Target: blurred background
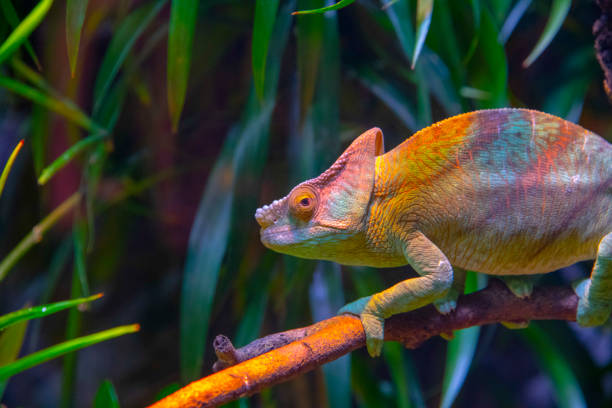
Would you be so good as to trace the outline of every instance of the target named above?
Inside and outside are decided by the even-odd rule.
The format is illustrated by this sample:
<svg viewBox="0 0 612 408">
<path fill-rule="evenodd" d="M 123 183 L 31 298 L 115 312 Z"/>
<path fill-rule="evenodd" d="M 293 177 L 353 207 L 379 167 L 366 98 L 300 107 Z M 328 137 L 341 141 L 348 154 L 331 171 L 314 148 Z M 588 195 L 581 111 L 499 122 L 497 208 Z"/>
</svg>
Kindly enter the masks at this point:
<svg viewBox="0 0 612 408">
<path fill-rule="evenodd" d="M 286 194 L 293 185 L 326 169 L 357 134 L 376 125 L 384 130 L 387 151 L 424 126 L 456 114 L 477 109 L 509 106 L 534 108 L 558 115 L 612 140 L 612 108 L 602 88 L 603 74 L 594 55 L 592 25 L 602 12 L 593 1 L 547 0 L 393 0 L 386 2 L 363 0 L 324 14 L 293 16 L 289 13 L 330 5 L 322 0 L 88 0 L 0 0 L 0 170 L 21 138 L 25 141 L 10 170 L 0 201 L 0 316 L 23 308 L 105 293 L 99 300 L 89 298 L 58 306 L 33 309 L 31 317 L 0 330 L 0 401 L 8 407 L 143 406 L 210 372 L 215 359 L 211 341 L 219 332 L 228 335 L 237 347 L 264 335 L 301 326 L 332 316 L 345 302 L 376 292 L 415 273 L 408 268 L 377 270 L 295 259 L 273 253 L 260 245 L 254 209 Z M 384 406 L 413 407 L 575 407 L 612 406 L 612 337 L 609 329 L 581 329 L 565 322 L 538 322 L 521 331 L 492 326 L 463 330 L 450 342 L 435 338 L 416 350 L 405 350 L 398 344 L 386 343 L 382 358 L 370 359 L 362 349 L 311 373 L 230 405 L 243 407 Z M 540 285 L 568 284 L 591 271 L 588 261 L 542 278 Z M 486 286 L 486 277 L 469 276 L 468 291 Z"/>
</svg>

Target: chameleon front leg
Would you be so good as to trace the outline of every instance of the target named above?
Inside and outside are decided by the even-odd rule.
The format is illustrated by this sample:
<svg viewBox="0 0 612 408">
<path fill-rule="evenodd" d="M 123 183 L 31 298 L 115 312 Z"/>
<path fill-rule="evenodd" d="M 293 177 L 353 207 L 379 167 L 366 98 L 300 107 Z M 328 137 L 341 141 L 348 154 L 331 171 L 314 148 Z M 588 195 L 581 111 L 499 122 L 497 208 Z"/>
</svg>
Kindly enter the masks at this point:
<svg viewBox="0 0 612 408">
<path fill-rule="evenodd" d="M 379 356 L 381 351 L 384 337 L 384 319 L 396 314 L 416 309 L 426 305 L 444 296 L 450 290 L 453 280 L 453 270 L 449 261 L 439 248 L 420 232 L 415 232 L 405 242 L 403 251 L 407 261 L 417 272 L 420 277 L 405 280 L 387 289 L 368 298 L 363 298 L 349 305 L 340 312 L 353 313 L 361 307 L 360 318 L 366 334 L 366 341 L 368 352 L 372 357 Z"/>
<path fill-rule="evenodd" d="M 603 324 L 609 318 L 612 311 L 612 232 L 606 235 L 599 243 L 596 260 L 590 278 L 579 283 L 575 288 L 576 292 L 579 297 L 579 301 L 576 318 L 578 323 L 583 326 L 595 326 Z"/>
</svg>

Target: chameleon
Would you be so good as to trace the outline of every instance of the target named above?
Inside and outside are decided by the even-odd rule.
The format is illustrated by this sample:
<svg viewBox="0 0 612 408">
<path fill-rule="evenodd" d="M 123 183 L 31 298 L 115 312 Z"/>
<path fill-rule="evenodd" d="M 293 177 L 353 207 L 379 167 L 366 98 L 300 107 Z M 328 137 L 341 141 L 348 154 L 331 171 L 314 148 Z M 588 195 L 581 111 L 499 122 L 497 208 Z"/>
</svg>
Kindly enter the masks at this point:
<svg viewBox="0 0 612 408">
<path fill-rule="evenodd" d="M 440 313 L 447 314 L 455 309 L 458 296 L 463 292 L 466 270 L 501 277 L 514 294 L 520 297 L 530 296 L 533 285 L 531 275 L 551 272 L 583 260 L 596 259 L 590 276 L 575 284 L 574 288 L 579 298 L 576 319 L 581 326 L 594 326 L 604 324 L 612 312 L 612 145 L 600 136 L 566 120 L 534 110 L 506 108 L 465 113 L 443 120 L 419 131 L 385 154 L 382 130 L 374 127 L 357 137 L 334 163 L 318 177 L 299 183 L 287 196 L 255 210 L 262 244 L 277 252 L 304 258 L 334 261 L 340 264 L 385 267 L 411 266 L 418 274 L 378 293 L 357 300 L 344 306 L 339 312 L 358 315 L 365 331 L 367 350 L 371 356 L 381 355 L 385 318 L 433 303 Z"/>
</svg>

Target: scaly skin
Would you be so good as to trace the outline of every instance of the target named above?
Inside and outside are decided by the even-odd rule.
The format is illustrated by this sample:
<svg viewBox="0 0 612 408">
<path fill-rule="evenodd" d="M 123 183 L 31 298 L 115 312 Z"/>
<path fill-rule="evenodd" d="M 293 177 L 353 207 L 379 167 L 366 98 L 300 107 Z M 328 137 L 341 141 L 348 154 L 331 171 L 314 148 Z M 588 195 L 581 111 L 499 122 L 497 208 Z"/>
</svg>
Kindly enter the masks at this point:
<svg viewBox="0 0 612 408">
<path fill-rule="evenodd" d="M 432 303 L 443 313 L 451 312 L 463 283 L 454 277 L 453 267 L 494 275 L 522 275 L 546 273 L 582 260 L 596 259 L 591 278 L 576 287 L 580 300 L 577 316 L 578 323 L 587 326 L 602 324 L 612 312 L 612 146 L 602 138 L 572 123 L 540 112 L 520 109 L 500 109 L 474 112 L 452 117 L 422 130 L 384 155 L 382 133 L 376 127 L 361 135 L 326 172 L 295 187 L 288 196 L 258 210 L 255 217 L 260 224 L 262 243 L 273 250 L 306 258 L 330 260 L 346 264 L 384 267 L 410 264 L 420 276 L 406 280 L 386 290 L 346 305 L 340 312 L 359 314 L 366 332 L 368 350 L 372 356 L 381 354 L 384 318 Z M 510 287 L 519 295 L 529 295 L 530 285 L 512 276 Z"/>
</svg>

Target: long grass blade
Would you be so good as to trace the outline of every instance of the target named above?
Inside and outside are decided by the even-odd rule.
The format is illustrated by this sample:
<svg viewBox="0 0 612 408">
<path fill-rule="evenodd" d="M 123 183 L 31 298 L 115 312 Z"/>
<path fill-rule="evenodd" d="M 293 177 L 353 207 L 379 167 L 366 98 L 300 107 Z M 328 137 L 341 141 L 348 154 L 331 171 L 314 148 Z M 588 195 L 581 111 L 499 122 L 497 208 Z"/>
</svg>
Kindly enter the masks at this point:
<svg viewBox="0 0 612 408">
<path fill-rule="evenodd" d="M 317 264 L 310 287 L 309 292 L 310 304 L 314 321 L 319 321 L 334 316 L 344 303 L 344 298 L 342 286 L 340 266 L 336 263 L 320 261 Z M 326 387 L 328 403 L 330 407 L 347 408 L 351 406 L 350 378 L 350 356 L 346 355 L 323 366 L 323 371 Z"/>
<path fill-rule="evenodd" d="M 195 30 L 195 26 L 199 1 L 197 0 L 172 0 L 171 9 L 168 42 L 167 75 L 167 91 L 168 105 L 173 131 L 177 131 L 180 118 L 185 100 L 189 72 L 191 61 L 192 47 Z"/>
<path fill-rule="evenodd" d="M 416 25 L 417 29 L 415 38 L 416 38 L 414 49 L 412 56 L 412 62 L 411 67 L 414 68 L 420 54 L 429 30 L 434 4 L 434 0 L 418 0 L 416 18 L 417 16 Z"/>
<path fill-rule="evenodd" d="M 0 367 L 11 363 L 16 360 L 22 348 L 28 323 L 27 321 L 23 321 L 1 331 L 0 332 Z M 0 400 L 2 400 L 3 393 L 9 379 L 0 379 Z"/>
<path fill-rule="evenodd" d="M 0 0 L 0 5 L 7 21 L 11 26 L 14 29 L 19 25 L 20 21 L 16 11 L 11 1 L 12 0 Z M 41 71 L 42 69 L 38 58 L 28 38 L 25 42 L 25 47 L 32 60 L 35 64 L 38 70 Z"/>
<path fill-rule="evenodd" d="M 24 237 L 19 243 L 8 255 L 4 257 L 0 263 L 0 281 L 2 281 L 8 272 L 25 253 L 33 246 L 42 240 L 43 235 L 61 218 L 70 212 L 80 201 L 81 197 L 80 193 L 76 192 L 63 202 L 48 215 L 38 224 L 32 228 L 31 232 Z"/>
<path fill-rule="evenodd" d="M 532 2 L 532 0 L 519 0 L 512 9 L 508 15 L 500 31 L 498 39 L 500 43 L 505 44 L 517 25 Z"/>
<path fill-rule="evenodd" d="M 24 140 L 21 140 L 14 149 L 8 159 L 6 163 L 0 176 L 0 196 L 1 196 L 9 174 L 16 158 L 24 143 Z"/>
<path fill-rule="evenodd" d="M 561 27 L 569 11 L 571 4 L 571 0 L 553 0 L 551 11 L 549 18 L 542 34 L 535 47 L 523 63 L 523 67 L 529 67 L 541 54 L 547 47 L 553 39 Z"/>
<path fill-rule="evenodd" d="M 88 0 L 67 0 L 66 5 L 66 39 L 71 75 L 74 79 L 76 68 L 79 48 L 82 30 L 88 5 Z"/>
<path fill-rule="evenodd" d="M 0 46 L 0 64 L 12 55 L 15 50 L 25 41 L 31 33 L 41 22 L 49 10 L 54 0 L 41 0 L 34 8 L 12 32 L 6 40 Z"/>
<path fill-rule="evenodd" d="M 336 3 L 325 7 L 307 10 L 297 11 L 293 12 L 292 15 L 320 14 L 327 12 L 341 9 L 353 3 L 356 0 L 341 0 Z"/>
<path fill-rule="evenodd" d="M 580 385 L 565 357 L 555 345 L 555 341 L 546 334 L 539 326 L 532 322 L 528 328 L 519 332 L 531 347 L 534 355 L 539 362 L 542 369 L 547 373 L 553 384 L 556 402 L 560 408 L 580 408 L 587 407 Z"/>
<path fill-rule="evenodd" d="M 0 330 L 23 321 L 39 318 L 76 306 L 80 304 L 89 302 L 101 298 L 102 294 L 91 295 L 92 296 L 58 302 L 21 309 L 11 313 L 1 316 L 0 317 Z"/>
<path fill-rule="evenodd" d="M 0 367 L 0 380 L 6 379 L 12 376 L 30 368 L 66 354 L 110 339 L 136 332 L 140 329 L 138 324 L 121 326 L 90 335 L 84 336 L 58 344 L 23 357 L 9 364 Z"/>
<path fill-rule="evenodd" d="M 498 40 L 498 33 L 497 28 L 490 13 L 484 8 L 481 16 L 480 35 L 479 45 L 467 67 L 468 81 L 471 87 L 485 92 L 481 94 L 485 98 L 475 100 L 476 106 L 481 109 L 496 108 L 507 106 L 508 94 L 508 66 L 505 51 L 503 46 Z"/>
<path fill-rule="evenodd" d="M 87 149 L 106 138 L 107 134 L 94 134 L 83 139 L 71 146 L 48 166 L 44 168 L 38 180 L 38 185 L 43 185 L 56 173 L 64 167 L 78 155 Z"/>
<path fill-rule="evenodd" d="M 4 87 L 10 91 L 59 114 L 79 126 L 88 131 L 98 133 L 104 132 L 103 128 L 98 125 L 88 116 L 84 113 L 73 103 L 67 100 L 50 95 L 11 78 L 0 76 L 0 87 Z"/>
<path fill-rule="evenodd" d="M 252 45 L 252 66 L 255 89 L 259 100 L 263 100 L 264 92 L 265 68 L 270 38 L 274 27 L 279 0 L 256 0 Z"/>
<path fill-rule="evenodd" d="M 125 18 L 120 24 L 112 38 L 111 42 L 105 54 L 96 78 L 94 89 L 94 113 L 100 110 L 101 106 L 108 91 L 119 70 L 136 41 L 160 10 L 162 6 L 166 3 L 166 0 L 156 0 L 140 7 Z"/>
<path fill-rule="evenodd" d="M 267 66 L 265 100 L 261 105 L 252 91 L 242 122 L 231 130 L 226 140 L 221 154 L 209 178 L 192 227 L 184 271 L 180 316 L 181 376 L 184 383 L 197 378 L 201 370 L 212 305 L 221 265 L 226 249 L 231 225 L 230 218 L 234 200 L 234 187 L 237 175 L 247 172 L 254 173 L 252 168 L 243 168 L 244 163 L 251 163 L 267 144 L 268 129 L 276 95 L 281 58 L 288 36 L 290 25 L 290 16 L 287 10 L 294 3 L 289 1 L 280 12 L 272 38 L 269 59 Z"/>
<path fill-rule="evenodd" d="M 447 352 L 445 369 L 443 381 L 440 408 L 450 408 L 459 393 L 466 378 L 473 359 L 480 331 L 480 327 L 476 326 L 456 331 L 454 338 L 449 341 L 447 347 Z M 465 287 L 465 293 L 470 293 L 478 289 L 478 284 L 476 272 L 468 272 Z"/>
</svg>

